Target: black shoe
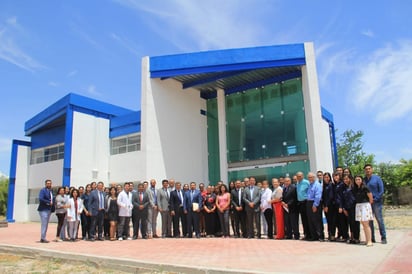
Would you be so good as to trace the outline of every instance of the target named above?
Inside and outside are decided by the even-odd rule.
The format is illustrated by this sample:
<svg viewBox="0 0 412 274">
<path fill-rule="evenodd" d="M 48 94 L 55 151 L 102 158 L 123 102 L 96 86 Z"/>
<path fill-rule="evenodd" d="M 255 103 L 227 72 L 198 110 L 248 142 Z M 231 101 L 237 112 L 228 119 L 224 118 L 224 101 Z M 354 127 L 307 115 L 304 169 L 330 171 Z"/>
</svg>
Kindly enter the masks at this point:
<svg viewBox="0 0 412 274">
<path fill-rule="evenodd" d="M 387 242 L 386 238 L 382 238 L 381 243 L 383 244 L 387 244 Z"/>
<path fill-rule="evenodd" d="M 40 242 L 41 243 L 49 243 L 49 241 L 45 239 L 41 239 Z"/>
<path fill-rule="evenodd" d="M 100 241 L 104 241 L 104 238 L 100 237 L 97 239 Z"/>
<path fill-rule="evenodd" d="M 88 240 L 94 242 L 95 240 L 95 238 L 91 238 Z"/>
<path fill-rule="evenodd" d="M 136 240 L 137 238 L 137 236 L 133 236 L 133 240 Z"/>
</svg>

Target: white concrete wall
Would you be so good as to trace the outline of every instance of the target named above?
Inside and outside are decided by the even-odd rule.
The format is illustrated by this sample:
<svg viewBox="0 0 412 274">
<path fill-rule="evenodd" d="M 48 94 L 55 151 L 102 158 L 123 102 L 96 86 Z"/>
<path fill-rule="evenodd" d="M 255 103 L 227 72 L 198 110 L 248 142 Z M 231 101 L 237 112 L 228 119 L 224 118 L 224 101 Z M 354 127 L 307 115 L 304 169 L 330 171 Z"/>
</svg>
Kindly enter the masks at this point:
<svg viewBox="0 0 412 274">
<path fill-rule="evenodd" d="M 324 172 L 330 172 L 332 175 L 333 169 L 332 147 L 330 136 L 329 126 L 327 122 L 323 119 L 320 128 L 319 133 L 322 133 L 316 136 L 319 138 L 319 142 L 322 143 L 322 144 L 319 150 L 320 150 L 320 154 L 321 158 L 317 167 L 317 170 L 320 170 Z"/>
<path fill-rule="evenodd" d="M 29 166 L 30 159 L 27 163 L 29 167 L 29 177 L 28 182 L 28 186 L 24 192 L 27 197 L 28 193 L 28 189 L 39 189 L 45 187 L 45 180 L 48 179 L 52 180 L 52 185 L 53 187 L 62 185 L 63 171 L 63 159 L 47 162 L 31 165 Z M 40 221 L 40 219 L 37 210 L 38 204 L 29 204 L 28 207 L 28 221 Z"/>
<path fill-rule="evenodd" d="M 330 153 L 330 141 L 326 141 L 326 138 L 329 138 L 329 134 L 324 133 L 323 127 L 325 122 L 321 115 L 321 108 L 318 83 L 314 49 L 313 43 L 304 43 L 305 51 L 306 65 L 302 66 L 302 87 L 304 100 L 308 147 L 309 153 L 310 167 L 311 171 L 324 170 L 332 171 L 333 165 L 332 159 Z M 329 154 L 325 154 L 327 149 L 329 150 Z"/>
<path fill-rule="evenodd" d="M 153 178 L 160 180 L 164 178 L 172 178 L 184 182 L 207 182 L 208 173 L 207 152 L 207 121 L 206 116 L 200 114 L 201 109 L 206 110 L 206 102 L 200 96 L 199 91 L 192 89 L 188 89 L 182 90 L 181 84 L 171 79 L 166 80 L 154 79 L 150 79 L 149 64 L 149 58 L 145 57 L 142 62 L 142 104 L 141 109 L 142 113 L 141 126 L 142 138 L 141 138 L 144 161 L 145 178 Z"/>
<path fill-rule="evenodd" d="M 110 127 L 110 121 L 107 119 L 96 117 L 82 113 L 74 112 L 73 117 L 72 157 L 71 158 L 71 180 L 70 184 L 75 187 L 88 184 L 92 181 L 102 181 L 106 184 L 108 183 L 109 169 L 110 145 L 109 133 Z"/>
<path fill-rule="evenodd" d="M 144 157 L 143 153 L 140 151 L 133 151 L 135 152 L 124 153 L 110 156 L 110 172 L 109 179 L 110 183 L 119 183 L 123 184 L 124 182 L 133 181 L 131 182 L 148 180 L 151 178 L 144 178 L 144 171 L 143 167 Z"/>
<path fill-rule="evenodd" d="M 28 192 L 29 172 L 28 168 L 30 161 L 30 148 L 26 146 L 18 146 L 17 153 L 16 173 L 15 186 L 14 200 L 13 217 L 16 222 L 24 222 L 29 220 Z"/>
</svg>

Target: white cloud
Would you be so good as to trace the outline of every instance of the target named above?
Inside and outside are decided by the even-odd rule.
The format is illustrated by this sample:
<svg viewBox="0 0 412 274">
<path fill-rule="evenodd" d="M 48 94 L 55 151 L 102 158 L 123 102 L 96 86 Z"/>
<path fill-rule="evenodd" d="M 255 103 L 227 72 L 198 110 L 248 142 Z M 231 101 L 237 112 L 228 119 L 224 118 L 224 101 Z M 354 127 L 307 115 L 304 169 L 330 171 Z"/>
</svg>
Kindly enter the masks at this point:
<svg viewBox="0 0 412 274">
<path fill-rule="evenodd" d="M 33 72 L 37 70 L 45 68 L 45 66 L 41 64 L 21 48 L 16 42 L 16 37 L 22 29 L 17 22 L 17 17 L 11 17 L 6 20 L 6 24 L 0 24 L 0 59 L 1 59 L 28 71 Z"/>
<path fill-rule="evenodd" d="M 67 75 L 67 77 L 71 77 L 75 76 L 78 72 L 77 70 L 74 70 L 70 71 Z"/>
<path fill-rule="evenodd" d="M 112 33 L 111 32 L 110 37 L 117 42 L 123 47 L 125 48 L 134 55 L 139 56 L 142 54 L 137 51 L 138 46 L 127 38 L 120 37 L 120 36 L 114 33 Z"/>
<path fill-rule="evenodd" d="M 53 81 L 49 81 L 48 84 L 50 86 L 55 87 L 59 86 L 59 83 Z"/>
<path fill-rule="evenodd" d="M 145 13 L 150 16 L 146 21 L 150 28 L 182 50 L 186 50 L 187 45 L 183 41 L 193 40 L 201 50 L 234 47 L 243 47 L 247 45 L 257 45 L 262 38 L 273 37 L 273 34 L 265 33 L 266 28 L 259 19 L 264 16 L 275 16 L 272 9 L 270 14 L 268 7 L 274 7 L 273 2 L 271 6 L 266 3 L 262 3 L 258 4 L 254 1 L 242 1 L 242 5 L 237 1 L 188 1 L 184 0 L 162 1 L 115 0 L 117 2 L 126 7 L 136 11 L 141 15 Z"/>
<path fill-rule="evenodd" d="M 12 140 L 7 138 L 1 137 L 0 138 L 0 152 L 7 152 L 11 150 L 12 142 Z"/>
<path fill-rule="evenodd" d="M 88 94 L 95 96 L 99 96 L 103 95 L 101 93 L 97 91 L 96 86 L 92 84 L 91 84 L 85 89 Z"/>
<path fill-rule="evenodd" d="M 368 29 L 369 30 L 365 30 L 361 32 L 361 34 L 370 38 L 373 38 L 375 36 L 373 31 L 372 31 Z"/>
<path fill-rule="evenodd" d="M 396 119 L 409 117 L 412 112 L 411 90 L 412 84 L 412 41 L 401 41 L 393 45 L 388 45 L 373 52 L 366 62 L 357 63 L 358 69 L 354 74 L 357 78 L 351 91 L 351 95 L 354 103 L 357 108 L 368 112 L 373 113 L 376 122 L 387 122 Z"/>
</svg>

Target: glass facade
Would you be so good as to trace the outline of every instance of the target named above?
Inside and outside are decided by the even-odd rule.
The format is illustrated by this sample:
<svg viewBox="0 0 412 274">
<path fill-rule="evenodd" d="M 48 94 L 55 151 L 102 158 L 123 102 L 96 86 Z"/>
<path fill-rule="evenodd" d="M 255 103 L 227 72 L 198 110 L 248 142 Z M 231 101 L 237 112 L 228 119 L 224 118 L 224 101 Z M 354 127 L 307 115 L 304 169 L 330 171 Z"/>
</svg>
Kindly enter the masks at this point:
<svg viewBox="0 0 412 274">
<path fill-rule="evenodd" d="M 280 157 L 298 154 L 307 154 L 306 130 L 301 81 L 300 78 L 277 84 L 273 84 L 260 88 L 250 90 L 240 93 L 232 94 L 226 97 L 227 138 L 228 158 L 229 163 Z"/>
<path fill-rule="evenodd" d="M 213 184 L 220 180 L 220 164 L 219 147 L 218 124 L 217 99 L 216 98 L 207 100 L 207 122 L 208 156 L 209 180 Z"/>
<path fill-rule="evenodd" d="M 273 178 L 277 178 L 288 175 L 288 176 L 292 177 L 296 172 L 301 171 L 306 174 L 309 170 L 309 161 L 297 161 L 288 163 L 283 166 L 279 166 L 262 168 L 253 168 L 245 170 L 233 171 L 229 172 L 228 181 L 234 181 L 238 179 L 243 180 L 243 178 L 253 176 L 255 177 L 257 182 L 264 180 L 269 180 L 269 181 Z"/>
<path fill-rule="evenodd" d="M 227 153 L 228 164 L 296 155 L 308 155 L 308 150 L 304 107 L 301 78 L 273 84 L 228 95 L 225 98 L 226 115 Z M 209 175 L 210 182 L 214 183 L 219 176 L 219 161 L 217 107 L 217 99 L 211 99 L 207 101 L 208 124 Z M 265 168 L 252 171 L 233 171 L 229 173 L 229 178 L 241 178 L 250 173 L 258 172 L 272 176 L 279 176 L 286 173 L 301 170 L 305 172 L 309 170 L 308 163 L 305 161 L 288 164 L 284 167 Z"/>
</svg>

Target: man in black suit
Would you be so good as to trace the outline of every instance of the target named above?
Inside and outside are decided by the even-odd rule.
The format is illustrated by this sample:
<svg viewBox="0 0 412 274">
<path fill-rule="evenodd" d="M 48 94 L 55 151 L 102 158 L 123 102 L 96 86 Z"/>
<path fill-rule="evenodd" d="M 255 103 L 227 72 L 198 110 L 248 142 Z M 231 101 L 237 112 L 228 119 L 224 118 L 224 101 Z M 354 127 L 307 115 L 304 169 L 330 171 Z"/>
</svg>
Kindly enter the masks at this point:
<svg viewBox="0 0 412 274">
<path fill-rule="evenodd" d="M 246 219 L 245 204 L 243 200 L 244 193 L 244 189 L 241 186 L 241 182 L 242 181 L 238 180 L 235 183 L 235 187 L 231 192 L 231 203 L 232 209 L 234 213 L 234 219 L 235 223 L 234 225 L 235 229 L 234 233 L 236 238 L 242 237 L 245 238 L 247 237 L 246 224 Z M 242 231 L 242 235 L 240 234 L 240 230 Z"/>
<path fill-rule="evenodd" d="M 137 239 L 139 232 L 139 225 L 141 228 L 141 234 L 143 239 L 147 239 L 147 228 L 148 206 L 150 205 L 149 194 L 145 191 L 143 183 L 138 183 L 138 190 L 132 194 L 132 200 L 133 208 L 132 212 L 133 224 L 133 239 Z"/>
<path fill-rule="evenodd" d="M 98 182 L 97 188 L 90 193 L 89 202 L 89 211 L 91 214 L 91 222 L 90 231 L 89 236 L 90 234 L 90 240 L 93 241 L 96 239 L 96 227 L 97 225 L 98 236 L 97 240 L 103 241 L 104 239 L 102 234 L 103 232 L 103 228 L 105 209 L 105 194 L 103 190 L 104 186 L 103 182 Z"/>
<path fill-rule="evenodd" d="M 195 232 L 196 238 L 200 238 L 199 220 L 200 209 L 203 205 L 203 199 L 200 191 L 196 189 L 196 182 L 191 182 L 190 186 L 190 190 L 187 191 L 184 196 L 184 200 L 183 204 L 184 208 L 184 212 L 187 216 L 187 221 L 188 237 L 192 239 L 193 233 L 193 229 Z"/>
<path fill-rule="evenodd" d="M 175 190 L 171 191 L 170 196 L 169 204 L 170 204 L 171 213 L 173 221 L 173 237 L 178 238 L 181 236 L 179 223 L 180 224 L 181 222 L 183 235 L 186 236 L 187 234 L 187 229 L 186 218 L 183 218 L 184 214 L 183 206 L 184 194 L 183 190 L 181 188 L 181 183 L 176 181 L 175 186 Z"/>
<path fill-rule="evenodd" d="M 284 209 L 284 221 L 286 230 L 285 233 L 286 239 L 292 239 L 292 234 L 295 240 L 299 240 L 300 235 L 299 231 L 298 218 L 298 208 L 297 197 L 296 186 L 292 182 L 290 177 L 286 177 L 284 183 L 284 187 L 282 199 L 282 205 Z"/>
<path fill-rule="evenodd" d="M 247 224 L 248 238 L 254 238 L 254 227 L 256 227 L 257 233 L 257 238 L 261 239 L 261 233 L 260 210 L 261 190 L 255 185 L 257 180 L 253 177 L 249 177 L 249 186 L 245 188 L 245 192 L 243 198 L 245 205 L 245 209 L 247 218 Z"/>
</svg>

